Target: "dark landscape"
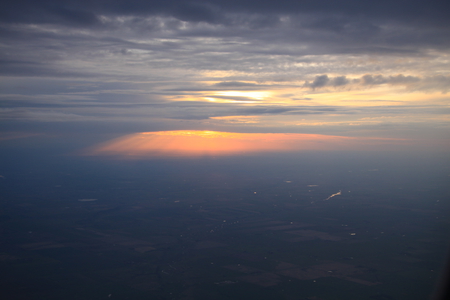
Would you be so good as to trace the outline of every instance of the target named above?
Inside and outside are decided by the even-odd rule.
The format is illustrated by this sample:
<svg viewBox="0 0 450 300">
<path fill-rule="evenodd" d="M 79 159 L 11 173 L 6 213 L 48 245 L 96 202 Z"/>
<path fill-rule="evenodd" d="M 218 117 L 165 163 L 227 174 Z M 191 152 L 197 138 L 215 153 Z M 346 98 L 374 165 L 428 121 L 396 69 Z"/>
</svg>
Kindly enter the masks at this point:
<svg viewBox="0 0 450 300">
<path fill-rule="evenodd" d="M 429 168 L 434 159 L 413 163 L 400 159 L 353 159 L 351 155 L 340 153 L 331 158 L 323 154 L 305 154 L 282 159 L 278 157 L 253 157 L 134 161 L 124 162 L 62 157 L 45 161 L 21 161 L 22 166 L 4 164 L 1 182 L 3 192 L 1 198 L 1 290 L 7 299 L 322 299 L 387 299 L 426 299 L 432 294 L 442 269 L 448 244 L 449 228 L 449 207 L 448 166 Z"/>
</svg>

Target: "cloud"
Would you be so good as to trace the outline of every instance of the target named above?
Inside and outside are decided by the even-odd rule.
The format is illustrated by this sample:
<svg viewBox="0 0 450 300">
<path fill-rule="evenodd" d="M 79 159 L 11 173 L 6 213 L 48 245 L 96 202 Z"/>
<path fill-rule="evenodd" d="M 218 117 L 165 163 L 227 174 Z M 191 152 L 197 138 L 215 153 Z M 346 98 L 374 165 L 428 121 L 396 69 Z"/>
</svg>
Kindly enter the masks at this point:
<svg viewBox="0 0 450 300">
<path fill-rule="evenodd" d="M 308 87 L 314 90 L 318 88 L 329 87 L 339 87 L 346 86 L 350 88 L 359 88 L 364 87 L 368 88 L 380 85 L 404 86 L 407 90 L 416 91 L 440 91 L 445 93 L 449 90 L 450 84 L 450 76 L 439 75 L 427 77 L 423 77 L 399 74 L 396 75 L 386 76 L 379 74 L 366 74 L 358 78 L 347 78 L 346 76 L 328 77 L 328 75 L 322 75 L 316 76 L 313 82 L 305 81 L 303 87 Z"/>
<path fill-rule="evenodd" d="M 254 124 L 259 123 L 259 117 L 255 116 L 224 116 L 222 117 L 210 117 L 210 119 L 214 120 L 218 120 L 226 123 L 237 124 Z"/>
<path fill-rule="evenodd" d="M 342 86 L 348 84 L 350 81 L 345 77 L 347 76 L 339 76 L 334 78 L 333 77 L 332 84 L 334 86 Z"/>
<path fill-rule="evenodd" d="M 362 84 L 367 85 L 382 84 L 386 83 L 386 82 L 385 78 L 381 75 L 377 75 L 373 76 L 368 74 L 365 74 L 361 79 Z"/>
<path fill-rule="evenodd" d="M 390 76 L 376 75 L 372 75 L 366 74 L 359 79 L 359 82 L 363 85 L 379 85 L 383 84 L 394 85 L 399 85 L 403 86 L 409 90 L 424 91 L 440 91 L 445 93 L 449 90 L 450 84 L 450 76 L 436 75 L 438 76 L 422 77 L 409 75 L 405 76 L 406 75 L 401 74 Z"/>
<path fill-rule="evenodd" d="M 348 85 L 355 82 L 357 82 L 360 80 L 356 79 L 350 80 L 344 75 L 330 78 L 328 75 L 324 74 L 325 75 L 320 75 L 316 76 L 312 82 L 306 81 L 305 82 L 303 86 L 308 87 L 314 90 L 317 88 L 328 87 L 339 87 Z M 367 75 L 363 76 L 362 80 L 369 80 L 374 78 L 370 75 Z"/>
<path fill-rule="evenodd" d="M 345 0 L 337 2 L 330 0 L 300 1 L 302 2 L 286 0 L 275 1 L 265 0 L 260 1 L 250 0 L 199 0 L 195 1 L 177 0 L 156 0 L 152 1 L 138 0 L 90 0 L 80 0 L 75 2 L 68 0 L 48 0 L 42 1 L 19 0 L 12 2 L 1 2 L 2 20 L 10 21 L 33 22 L 71 22 L 75 24 L 93 24 L 91 14 L 98 15 L 162 15 L 175 16 L 181 20 L 190 21 L 216 23 L 220 21 L 224 22 L 224 15 L 240 13 L 263 15 L 278 14 L 282 15 L 301 14 L 328 14 L 332 16 L 363 16 L 367 18 L 384 18 L 400 20 L 404 22 L 428 24 L 444 26 L 450 24 L 446 15 L 450 5 L 445 1 L 433 0 L 426 1 L 420 0 L 410 0 L 406 6 L 401 0 L 394 0 L 378 2 L 362 2 L 355 0 Z"/>
<path fill-rule="evenodd" d="M 0 141 L 10 140 L 26 138 L 34 136 L 38 136 L 40 134 L 35 133 L 25 132 L 20 132 L 14 131 L 16 132 L 4 132 L 0 133 Z"/>
<path fill-rule="evenodd" d="M 425 79 L 420 82 L 420 85 L 415 88 L 418 90 L 433 90 L 442 91 L 443 93 L 447 93 L 450 89 L 450 76 L 438 75 L 434 76 L 432 76 L 424 78 Z"/>
<path fill-rule="evenodd" d="M 260 85 L 258 85 L 253 83 L 234 81 L 226 81 L 224 82 L 220 82 L 213 85 L 213 86 L 218 87 L 236 88 L 240 88 L 245 87 L 245 88 L 250 87 L 255 87 Z"/>
<path fill-rule="evenodd" d="M 24 120 L 28 121 L 49 122 L 61 122 L 84 121 L 89 121 L 94 119 L 94 118 L 65 112 L 61 112 L 49 110 L 18 109 L 0 109 L 0 120 Z"/>
<path fill-rule="evenodd" d="M 311 84 L 307 84 L 313 89 L 323 87 L 327 85 L 327 84 L 330 80 L 327 75 L 318 75 Z"/>
<path fill-rule="evenodd" d="M 248 0 L 244 2 L 238 1 L 212 0 L 207 1 L 163 0 L 148 1 L 138 0 L 129 1 L 121 0 L 83 0 L 75 2 L 68 0 L 51 0 L 41 1 L 19 0 L 12 3 L 3 1 L 0 5 L 0 18 L 6 25 L 22 24 L 66 26 L 70 29 L 87 28 L 101 32 L 112 30 L 124 31 L 129 34 L 166 33 L 188 36 L 234 36 L 257 40 L 275 40 L 316 42 L 328 48 L 347 52 L 366 51 L 380 52 L 383 46 L 384 51 L 407 50 L 392 45 L 403 46 L 419 42 L 443 46 L 450 44 L 445 37 L 448 32 L 450 24 L 445 13 L 450 6 L 443 1 L 431 1 L 411 0 L 406 7 L 401 0 L 392 0 L 384 5 L 379 2 L 360 4 L 357 0 L 334 1 L 330 0 L 302 1 L 301 4 L 294 1 L 260 1 Z"/>
<path fill-rule="evenodd" d="M 108 0 L 46 0 L 40 1 L 18 0 L 0 3 L 0 91 L 0 104 L 3 108 L 2 122 L 11 127 L 27 123 L 47 131 L 54 122 L 58 128 L 74 127 L 97 122 L 123 132 L 174 129 L 206 129 L 252 131 L 297 131 L 357 135 L 360 131 L 336 124 L 356 124 L 357 117 L 371 117 L 390 111 L 400 115 L 412 117 L 422 112 L 428 116 L 437 115 L 436 111 L 446 112 L 450 82 L 449 68 L 450 22 L 446 14 L 448 5 L 443 2 L 411 0 L 406 7 L 402 1 L 376 2 L 318 0 L 314 1 L 188 0 Z M 324 124 L 320 130 L 294 124 Z M 375 135 L 380 131 L 368 131 L 364 134 Z M 433 128 L 430 116 L 426 128 Z"/>
</svg>

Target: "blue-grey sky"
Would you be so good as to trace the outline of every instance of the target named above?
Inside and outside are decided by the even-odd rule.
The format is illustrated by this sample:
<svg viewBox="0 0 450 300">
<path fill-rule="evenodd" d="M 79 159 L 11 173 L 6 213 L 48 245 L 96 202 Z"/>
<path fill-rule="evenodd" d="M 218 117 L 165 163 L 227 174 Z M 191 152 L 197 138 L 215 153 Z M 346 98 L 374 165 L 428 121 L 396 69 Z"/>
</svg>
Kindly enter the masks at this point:
<svg viewBox="0 0 450 300">
<path fill-rule="evenodd" d="M 0 114 L 3 140 L 15 138 L 25 139 L 35 135 L 51 138 L 94 135 L 99 139 L 150 131 L 171 130 L 208 130 L 249 133 L 304 133 L 349 137 L 411 139 L 416 144 L 443 149 L 449 145 L 450 32 L 449 1 L 396 0 L 367 2 L 354 0 L 275 1 L 233 0 L 186 1 L 176 0 L 154 1 L 95 0 L 87 1 L 52 0 L 46 1 L 18 0 L 0 3 Z"/>
</svg>

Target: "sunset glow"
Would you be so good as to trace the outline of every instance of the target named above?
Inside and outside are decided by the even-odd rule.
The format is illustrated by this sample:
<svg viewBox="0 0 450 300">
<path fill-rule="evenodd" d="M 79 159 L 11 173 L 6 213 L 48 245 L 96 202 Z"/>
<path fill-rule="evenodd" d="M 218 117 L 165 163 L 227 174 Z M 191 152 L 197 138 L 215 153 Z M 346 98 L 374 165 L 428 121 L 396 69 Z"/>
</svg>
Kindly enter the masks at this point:
<svg viewBox="0 0 450 300">
<path fill-rule="evenodd" d="M 162 156 L 215 156 L 248 154 L 262 152 L 291 152 L 317 150 L 333 150 L 368 149 L 384 144 L 404 145 L 409 142 L 405 140 L 390 139 L 356 138 L 315 134 L 275 133 L 241 133 L 210 131 L 197 131 L 181 130 L 175 131 L 145 132 L 127 135 L 99 145 L 83 154 L 88 155 L 111 156 L 135 158 Z"/>
</svg>

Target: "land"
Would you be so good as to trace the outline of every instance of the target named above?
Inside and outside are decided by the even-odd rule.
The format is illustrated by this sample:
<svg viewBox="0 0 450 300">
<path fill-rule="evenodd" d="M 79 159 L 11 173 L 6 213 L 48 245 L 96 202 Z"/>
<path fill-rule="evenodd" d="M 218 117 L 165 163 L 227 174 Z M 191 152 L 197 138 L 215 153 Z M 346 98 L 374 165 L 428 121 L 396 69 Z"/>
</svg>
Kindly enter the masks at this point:
<svg viewBox="0 0 450 300">
<path fill-rule="evenodd" d="M 21 188 L 4 181 L 5 192 L 2 196 L 0 263 L 2 270 L 1 290 L 7 299 L 285 299 L 353 299 L 357 300 L 390 299 L 425 299 L 431 294 L 445 258 L 450 221 L 449 206 L 445 182 L 400 183 L 375 173 L 364 170 L 347 176 L 345 180 L 332 174 L 328 178 L 315 171 L 280 170 L 278 174 L 268 173 L 252 176 L 206 171 L 194 173 L 130 173 L 103 171 L 86 178 L 87 170 L 74 171 L 69 175 L 35 169 L 47 176 L 40 182 L 27 181 L 30 175 L 11 172 L 6 178 L 16 177 L 16 182 L 22 182 Z M 324 200 L 341 190 L 340 195 Z M 370 177 L 363 180 L 357 180 L 362 176 Z"/>
</svg>

